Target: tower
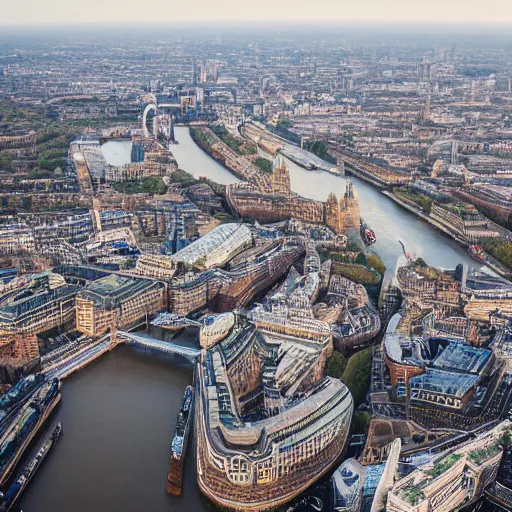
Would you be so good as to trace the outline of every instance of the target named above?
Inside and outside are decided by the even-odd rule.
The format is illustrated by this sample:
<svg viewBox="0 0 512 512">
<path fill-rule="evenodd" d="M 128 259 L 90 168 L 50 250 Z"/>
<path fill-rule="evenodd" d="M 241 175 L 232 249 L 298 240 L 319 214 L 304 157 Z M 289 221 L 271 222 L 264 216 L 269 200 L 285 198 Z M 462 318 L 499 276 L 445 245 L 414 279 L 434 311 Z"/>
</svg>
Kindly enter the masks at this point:
<svg viewBox="0 0 512 512">
<path fill-rule="evenodd" d="M 349 229 L 359 228 L 360 223 L 358 199 L 351 181 L 348 180 L 344 196 L 340 199 L 339 206 L 339 217 L 338 224 L 340 233 L 344 233 Z"/>
<path fill-rule="evenodd" d="M 425 106 L 423 113 L 423 120 L 427 121 L 430 120 L 431 112 L 431 97 L 430 92 L 427 96 Z"/>
<path fill-rule="evenodd" d="M 329 195 L 327 200 L 325 204 L 325 221 L 326 225 L 338 233 L 339 204 L 337 198 L 335 194 L 331 192 Z"/>
<path fill-rule="evenodd" d="M 450 163 L 453 164 L 457 164 L 458 144 L 456 141 L 452 141 L 451 153 L 450 158 Z"/>
<path fill-rule="evenodd" d="M 431 79 L 431 64 L 428 62 L 424 62 L 423 71 L 423 80 L 428 81 L 432 80 Z"/>
<path fill-rule="evenodd" d="M 175 143 L 174 124 L 173 119 L 173 115 L 174 114 L 170 113 L 169 118 L 170 118 L 169 125 L 169 139 L 171 143 Z"/>
<path fill-rule="evenodd" d="M 272 186 L 272 193 L 278 195 L 288 195 L 291 191 L 289 171 L 284 161 L 279 154 L 274 161 L 274 166 L 271 180 Z"/>
</svg>

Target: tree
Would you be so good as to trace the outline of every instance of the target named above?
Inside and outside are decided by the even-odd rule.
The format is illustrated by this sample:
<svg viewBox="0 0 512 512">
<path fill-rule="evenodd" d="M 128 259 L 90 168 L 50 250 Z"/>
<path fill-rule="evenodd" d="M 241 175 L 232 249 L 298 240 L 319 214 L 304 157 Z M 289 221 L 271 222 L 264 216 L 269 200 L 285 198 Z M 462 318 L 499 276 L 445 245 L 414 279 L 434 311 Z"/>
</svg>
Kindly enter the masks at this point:
<svg viewBox="0 0 512 512">
<path fill-rule="evenodd" d="M 386 270 L 386 267 L 380 258 L 377 254 L 372 253 L 367 256 L 367 264 L 375 270 L 381 275 L 385 275 L 384 274 Z"/>
<path fill-rule="evenodd" d="M 327 376 L 339 379 L 341 379 L 345 370 L 347 365 L 347 361 L 345 357 L 341 353 L 334 351 L 332 355 L 327 359 L 326 364 L 324 370 L 324 374 Z"/>
<path fill-rule="evenodd" d="M 12 170 L 12 165 L 13 157 L 14 156 L 9 153 L 5 152 L 0 152 L 0 170 Z"/>
<path fill-rule="evenodd" d="M 262 157 L 258 157 L 254 160 L 254 164 L 261 169 L 266 172 L 272 172 L 273 168 L 273 166 L 272 162 Z"/>
<path fill-rule="evenodd" d="M 162 195 L 166 193 L 167 187 L 160 176 L 149 176 L 140 181 L 129 181 L 112 183 L 112 187 L 118 192 L 126 194 L 137 194 L 144 193 L 154 195 Z"/>
<path fill-rule="evenodd" d="M 500 441 L 502 446 L 506 449 L 508 449 L 511 447 L 512 443 L 512 438 L 509 430 L 506 430 L 502 436 Z"/>
<path fill-rule="evenodd" d="M 342 381 L 346 384 L 352 394 L 354 401 L 356 407 L 365 401 L 367 392 L 369 388 L 370 382 L 372 364 L 373 348 L 370 347 L 355 354 L 349 358 L 347 365 L 342 377 Z"/>
</svg>

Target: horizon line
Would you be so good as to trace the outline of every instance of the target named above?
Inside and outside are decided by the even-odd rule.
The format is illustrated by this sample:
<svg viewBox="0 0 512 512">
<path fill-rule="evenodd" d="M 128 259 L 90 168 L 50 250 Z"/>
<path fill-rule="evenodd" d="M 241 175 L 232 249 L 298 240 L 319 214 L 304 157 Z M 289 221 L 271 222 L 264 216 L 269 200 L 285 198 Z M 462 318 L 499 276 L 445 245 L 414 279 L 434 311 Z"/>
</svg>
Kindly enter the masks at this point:
<svg viewBox="0 0 512 512">
<path fill-rule="evenodd" d="M 465 20 L 447 20 L 403 19 L 399 20 L 379 19 L 345 18 L 335 19 L 315 19 L 311 20 L 299 19 L 234 19 L 230 18 L 224 19 L 202 19 L 182 18 L 162 21 L 158 20 L 98 20 L 72 21 L 66 20 L 51 22 L 0 22 L 0 27 L 22 28 L 27 27 L 77 27 L 113 25 L 120 26 L 137 26 L 150 25 L 165 26 L 177 23 L 197 26 L 206 24 L 212 28 L 221 25 L 230 25 L 245 24 L 262 25 L 305 26 L 341 26 L 345 24 L 395 26 L 413 25 L 418 26 L 446 26 L 469 27 L 512 26 L 512 20 L 487 20 L 483 21 Z"/>
</svg>

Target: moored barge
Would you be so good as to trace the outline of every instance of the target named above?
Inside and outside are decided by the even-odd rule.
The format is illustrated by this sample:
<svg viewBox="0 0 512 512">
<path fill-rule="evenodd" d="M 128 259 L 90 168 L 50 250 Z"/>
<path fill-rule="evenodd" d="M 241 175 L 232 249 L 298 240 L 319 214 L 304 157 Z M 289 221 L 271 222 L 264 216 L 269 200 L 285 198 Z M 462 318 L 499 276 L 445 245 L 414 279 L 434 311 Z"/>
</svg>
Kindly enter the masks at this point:
<svg viewBox="0 0 512 512">
<path fill-rule="evenodd" d="M 60 379 L 54 378 L 45 382 L 40 388 L 35 391 L 31 400 L 27 405 L 22 408 L 0 439 L 0 485 L 4 485 L 9 478 L 24 452 L 41 427 L 45 422 L 61 398 L 60 391 L 61 384 Z"/>
<path fill-rule="evenodd" d="M 9 512 L 17 502 L 37 471 L 43 461 L 61 435 L 62 431 L 62 427 L 59 422 L 53 430 L 51 434 L 42 445 L 35 456 L 28 462 L 18 475 L 13 483 L 2 496 L 0 492 L 0 512 Z"/>
<path fill-rule="evenodd" d="M 184 395 L 178 415 L 174 435 L 172 440 L 169 466 L 167 484 L 167 493 L 174 495 L 181 495 L 183 479 L 183 466 L 186 453 L 187 443 L 190 430 L 190 426 L 193 420 L 194 391 L 192 386 L 187 386 Z"/>
</svg>

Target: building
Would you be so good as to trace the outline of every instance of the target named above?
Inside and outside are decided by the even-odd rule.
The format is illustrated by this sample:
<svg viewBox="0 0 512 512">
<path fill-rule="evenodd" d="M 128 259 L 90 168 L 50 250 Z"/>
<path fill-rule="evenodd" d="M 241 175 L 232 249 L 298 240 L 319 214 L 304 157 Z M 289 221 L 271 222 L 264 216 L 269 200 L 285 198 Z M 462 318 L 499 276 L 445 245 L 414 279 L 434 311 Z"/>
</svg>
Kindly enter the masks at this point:
<svg viewBox="0 0 512 512">
<path fill-rule="evenodd" d="M 135 272 L 137 275 L 159 279 L 172 279 L 177 271 L 177 263 L 175 259 L 170 256 L 155 254 L 143 253 L 138 258 L 136 263 Z"/>
<path fill-rule="evenodd" d="M 345 192 L 338 202 L 334 193 L 329 194 L 325 207 L 326 224 L 337 233 L 345 233 L 349 229 L 359 229 L 360 224 L 358 200 L 355 191 L 351 182 L 348 181 Z"/>
<path fill-rule="evenodd" d="M 451 512 L 474 502 L 481 497 L 485 489 L 495 480 L 503 453 L 501 438 L 504 432 L 510 429 L 510 422 L 506 421 L 491 430 L 485 432 L 474 439 L 444 453 L 429 463 L 420 467 L 404 478 L 395 483 L 388 495 L 386 509 L 390 512 L 423 512 L 431 510 L 438 512 Z"/>
<path fill-rule="evenodd" d="M 265 371 L 276 371 L 272 361 L 275 348 L 248 326 L 235 332 L 211 350 L 202 352 L 198 370 L 198 398 L 195 409 L 195 423 L 197 442 L 198 483 L 201 491 L 219 506 L 237 510 L 260 510 L 279 506 L 294 498 L 329 470 L 343 451 L 347 439 L 353 408 L 352 396 L 340 381 L 328 378 L 293 389 L 303 391 L 299 396 L 292 392 L 280 405 L 267 408 L 268 414 L 262 415 L 258 403 L 265 384 Z M 300 369 L 296 368 L 295 381 L 301 374 Z M 263 368 L 263 382 L 259 377 Z"/>
<path fill-rule="evenodd" d="M 479 384 L 483 379 L 491 374 L 495 365 L 495 357 L 490 350 L 471 346 L 458 337 L 454 338 L 437 331 L 433 332 L 429 327 L 430 322 L 425 322 L 426 330 L 423 337 L 403 335 L 398 327 L 402 317 L 398 312 L 390 320 L 383 342 L 383 352 L 385 361 L 389 369 L 391 382 L 397 397 L 408 397 L 410 402 L 429 407 L 443 408 L 447 410 L 467 410 L 476 395 L 484 393 L 483 389 L 479 391 Z"/>
<path fill-rule="evenodd" d="M 7 293 L 0 303 L 0 354 L 3 361 L 9 360 L 16 361 L 29 361 L 39 357 L 39 352 L 37 335 L 55 328 L 64 328 L 69 327 L 73 324 L 75 312 L 75 297 L 79 290 L 78 286 L 65 283 L 63 279 L 55 275 L 50 279 L 50 275 L 46 275 L 29 282 L 29 286 L 22 287 L 14 293 Z"/>
<path fill-rule="evenodd" d="M 259 222 L 267 223 L 276 222 L 292 218 L 300 221 L 315 224 L 326 224 L 337 233 L 344 234 L 348 228 L 359 228 L 359 212 L 358 201 L 351 183 L 349 183 L 343 197 L 338 201 L 334 195 L 329 196 L 327 203 L 307 199 L 291 191 L 290 184 L 289 172 L 283 160 L 279 156 L 274 163 L 274 168 L 270 179 L 271 185 L 269 189 L 245 182 L 228 185 L 226 192 L 226 198 L 232 210 L 242 217 L 254 218 Z"/>
<path fill-rule="evenodd" d="M 112 274 L 95 281 L 86 286 L 78 295 L 76 299 L 76 329 L 86 335 L 98 337 L 104 334 L 113 327 L 120 328 L 127 328 L 135 324 L 142 319 L 155 314 L 165 308 L 166 302 L 166 293 L 165 286 L 162 282 L 121 276 L 116 274 Z"/>
<path fill-rule="evenodd" d="M 3 226 L 0 229 L 0 254 L 5 255 L 13 255 L 23 253 L 33 253 L 35 249 L 35 243 L 34 236 L 31 229 L 28 226 L 20 224 Z"/>
<path fill-rule="evenodd" d="M 208 315 L 200 319 L 201 324 L 200 331 L 200 346 L 207 349 L 213 346 L 228 335 L 235 325 L 235 316 L 232 312 L 228 312 L 217 315 Z"/>
<path fill-rule="evenodd" d="M 214 311 L 223 312 L 231 311 L 235 308 L 248 304 L 255 296 L 265 291 L 277 281 L 303 253 L 304 249 L 300 237 L 292 237 L 288 239 L 281 239 L 261 245 L 240 254 L 233 260 L 229 270 L 217 269 L 210 269 L 195 274 L 190 272 L 174 279 L 170 286 L 169 293 L 169 306 L 171 311 L 184 315 L 208 307 Z"/>
<path fill-rule="evenodd" d="M 205 235 L 173 255 L 173 259 L 177 262 L 190 266 L 198 266 L 205 269 L 216 267 L 221 267 L 235 256 L 253 245 L 252 234 L 248 227 L 243 224 L 228 223 L 220 225 Z"/>
<path fill-rule="evenodd" d="M 366 473 L 365 468 L 356 459 L 350 458 L 345 461 L 334 473 L 331 479 L 332 487 L 332 499 L 333 507 L 336 512 L 360 512 L 363 502 L 363 491 Z"/>
<path fill-rule="evenodd" d="M 276 195 L 283 196 L 289 195 L 291 191 L 290 176 L 289 171 L 282 157 L 280 155 L 275 158 L 274 166 L 271 178 L 272 193 Z"/>
</svg>

